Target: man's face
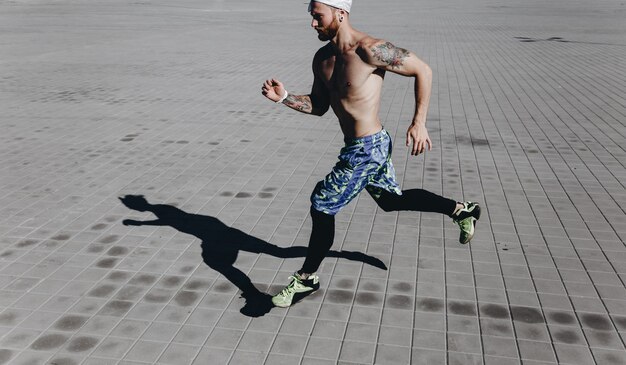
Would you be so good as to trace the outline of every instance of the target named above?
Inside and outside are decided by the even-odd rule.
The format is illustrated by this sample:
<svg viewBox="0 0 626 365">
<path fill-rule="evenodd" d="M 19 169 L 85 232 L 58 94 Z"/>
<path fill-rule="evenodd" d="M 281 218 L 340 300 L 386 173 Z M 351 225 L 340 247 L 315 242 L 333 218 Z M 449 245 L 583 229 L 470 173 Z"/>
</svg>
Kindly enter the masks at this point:
<svg viewBox="0 0 626 365">
<path fill-rule="evenodd" d="M 312 20 L 311 25 L 318 33 L 318 39 L 322 41 L 327 41 L 333 39 L 337 33 L 339 26 L 336 15 L 336 10 L 324 4 L 316 2 L 311 3 L 311 12 Z"/>
</svg>

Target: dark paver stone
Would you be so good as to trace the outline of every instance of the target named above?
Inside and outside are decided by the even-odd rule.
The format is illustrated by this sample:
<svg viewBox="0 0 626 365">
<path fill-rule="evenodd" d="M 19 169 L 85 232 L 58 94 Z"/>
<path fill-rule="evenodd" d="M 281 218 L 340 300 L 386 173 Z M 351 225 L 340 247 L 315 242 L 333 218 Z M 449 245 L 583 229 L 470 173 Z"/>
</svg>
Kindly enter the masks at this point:
<svg viewBox="0 0 626 365">
<path fill-rule="evenodd" d="M 149 286 L 155 283 L 157 279 L 154 275 L 146 274 L 140 274 L 133 277 L 134 278 L 129 281 L 129 284 Z"/>
<path fill-rule="evenodd" d="M 450 313 L 459 315 L 474 316 L 476 315 L 476 308 L 474 304 L 467 302 L 463 302 L 450 301 L 448 304 L 448 309 Z"/>
<path fill-rule="evenodd" d="M 610 320 L 605 316 L 600 314 L 586 313 L 579 315 L 584 326 L 594 329 L 601 330 L 606 330 L 613 329 Z"/>
<path fill-rule="evenodd" d="M 92 244 L 94 245 L 90 245 L 87 250 L 88 253 L 99 253 L 103 252 L 106 248 L 105 246 L 97 244 Z"/>
<path fill-rule="evenodd" d="M 544 318 L 540 310 L 530 307 L 515 306 L 511 306 L 511 312 L 514 321 L 518 321 L 526 323 L 540 323 L 544 322 Z"/>
<path fill-rule="evenodd" d="M 626 330 L 626 317 L 613 317 L 613 319 L 618 329 L 622 330 Z"/>
<path fill-rule="evenodd" d="M 50 350 L 58 348 L 64 344 L 68 340 L 67 336 L 60 334 L 49 334 L 39 337 L 30 347 L 31 349 L 36 350 Z"/>
<path fill-rule="evenodd" d="M 562 342 L 570 344 L 574 344 L 579 343 L 581 339 L 579 335 L 575 331 L 571 330 L 558 330 L 560 331 L 555 331 L 553 335 L 554 335 L 555 339 L 556 339 Z"/>
<path fill-rule="evenodd" d="M 344 290 L 331 289 L 327 291 L 326 298 L 328 301 L 332 303 L 345 304 L 351 303 L 354 297 L 354 293 L 350 291 Z"/>
<path fill-rule="evenodd" d="M 232 291 L 237 288 L 232 284 L 228 282 L 221 282 L 213 287 L 213 290 L 220 293 L 227 293 Z"/>
<path fill-rule="evenodd" d="M 107 297 L 113 292 L 117 289 L 117 287 L 112 285 L 104 284 L 106 285 L 101 285 L 91 290 L 88 294 L 90 296 L 104 298 L 102 297 Z"/>
<path fill-rule="evenodd" d="M 100 260 L 96 263 L 96 267 L 103 268 L 111 268 L 115 266 L 117 264 L 118 260 L 119 259 L 113 258 L 107 258 L 105 259 Z"/>
<path fill-rule="evenodd" d="M 101 243 L 107 244 L 116 242 L 119 240 L 119 236 L 117 235 L 109 235 L 99 240 L 100 244 Z"/>
<path fill-rule="evenodd" d="M 116 271 L 111 273 L 107 276 L 107 279 L 115 282 L 119 282 L 124 281 L 130 277 L 130 274 L 126 272 L 120 271 Z"/>
<path fill-rule="evenodd" d="M 8 325 L 6 326 L 14 325 L 17 318 L 17 315 L 12 312 L 8 311 L 1 314 L 0 315 L 0 324 L 3 325 Z"/>
<path fill-rule="evenodd" d="M 79 363 L 75 360 L 67 357 L 55 357 L 45 364 L 56 365 L 76 365 Z"/>
<path fill-rule="evenodd" d="M 59 330 L 68 331 L 74 331 L 78 329 L 83 326 L 88 319 L 88 317 L 82 316 L 72 315 L 68 315 L 61 318 L 54 324 L 54 328 Z"/>
<path fill-rule="evenodd" d="M 404 295 L 390 295 L 387 299 L 386 303 L 389 307 L 399 309 L 413 309 L 413 304 L 412 297 Z"/>
<path fill-rule="evenodd" d="M 13 351 L 6 349 L 0 349 L 0 364 L 8 364 L 11 359 L 12 359 L 13 355 Z"/>
<path fill-rule="evenodd" d="M 576 319 L 574 315 L 570 313 L 566 312 L 553 312 L 548 315 L 548 316 L 551 320 L 557 323 L 562 324 L 572 324 L 576 322 Z"/>
<path fill-rule="evenodd" d="M 393 288 L 401 292 L 405 292 L 406 293 L 412 291 L 413 287 L 413 285 L 409 283 L 405 282 L 398 282 L 400 283 L 395 283 L 393 286 Z"/>
<path fill-rule="evenodd" d="M 505 306 L 494 304 L 484 304 L 479 307 L 481 315 L 487 317 L 501 319 L 505 318 L 509 318 L 509 309 Z"/>
<path fill-rule="evenodd" d="M 355 281 L 351 279 L 342 279 L 337 282 L 337 287 L 341 288 L 342 289 L 349 289 L 354 287 L 354 285 Z"/>
<path fill-rule="evenodd" d="M 93 230 L 102 230 L 109 226 L 108 225 L 103 223 L 99 223 L 99 224 L 94 225 L 90 228 Z"/>
<path fill-rule="evenodd" d="M 16 243 L 16 247 L 21 248 L 23 248 L 35 245 L 40 242 L 39 241 L 26 239 L 28 240 L 26 240 L 20 241 L 17 245 Z"/>
<path fill-rule="evenodd" d="M 382 301 L 382 295 L 377 293 L 367 292 L 358 292 L 356 296 L 356 303 L 360 305 L 367 306 L 379 306 Z"/>
<path fill-rule="evenodd" d="M 164 303 L 170 300 L 172 296 L 172 293 L 168 291 L 160 290 L 156 289 L 158 290 L 153 290 L 145 295 L 144 298 L 145 301 L 151 303 Z"/>
<path fill-rule="evenodd" d="M 100 313 L 101 315 L 122 316 L 126 314 L 134 304 L 133 302 L 117 300 L 108 302 L 101 310 Z"/>
<path fill-rule="evenodd" d="M 211 282 L 204 280 L 199 279 L 195 279 L 187 282 L 184 286 L 185 289 L 190 290 L 201 290 L 210 287 Z"/>
<path fill-rule="evenodd" d="M 75 338 L 71 340 L 67 348 L 69 352 L 73 352 L 74 353 L 79 352 L 83 352 L 91 349 L 97 345 L 99 341 L 97 338 L 85 336 L 81 336 Z"/>
<path fill-rule="evenodd" d="M 184 280 L 184 278 L 183 277 L 175 276 L 167 276 L 169 277 L 165 277 L 161 282 L 161 285 L 168 288 L 171 288 L 179 286 Z"/>
<path fill-rule="evenodd" d="M 141 287 L 128 285 L 128 286 L 123 287 L 114 297 L 115 299 L 122 300 L 136 300 L 140 298 L 143 294 L 145 290 Z"/>
<path fill-rule="evenodd" d="M 382 288 L 381 285 L 374 283 L 368 282 L 364 284 L 363 283 L 362 289 L 365 290 L 371 291 L 380 292 Z"/>
<path fill-rule="evenodd" d="M 443 300 L 435 298 L 426 298 L 419 300 L 417 303 L 417 309 L 428 312 L 441 312 L 444 306 L 444 304 Z"/>
<path fill-rule="evenodd" d="M 174 297 L 174 301 L 179 305 L 184 306 L 191 306 L 196 302 L 199 297 L 199 294 L 195 292 L 191 291 L 181 291 Z"/>
<path fill-rule="evenodd" d="M 123 247 L 119 246 L 114 246 L 107 251 L 107 255 L 114 256 L 122 256 L 128 253 L 129 252 L 128 248 Z"/>
</svg>

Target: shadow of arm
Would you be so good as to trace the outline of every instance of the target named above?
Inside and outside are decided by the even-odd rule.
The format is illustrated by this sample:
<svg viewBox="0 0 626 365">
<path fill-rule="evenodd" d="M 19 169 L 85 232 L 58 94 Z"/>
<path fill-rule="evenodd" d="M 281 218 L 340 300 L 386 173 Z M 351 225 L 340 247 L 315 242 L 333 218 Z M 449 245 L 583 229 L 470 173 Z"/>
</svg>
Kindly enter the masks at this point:
<svg viewBox="0 0 626 365">
<path fill-rule="evenodd" d="M 159 219 L 148 221 L 140 221 L 129 219 L 123 220 L 123 225 L 128 226 L 162 226 L 166 224 Z"/>
<path fill-rule="evenodd" d="M 347 259 L 353 261 L 359 261 L 372 266 L 385 270 L 387 270 L 387 267 L 384 262 L 377 258 L 373 256 L 368 255 L 361 252 L 351 251 L 329 251 L 327 257 L 334 257 Z"/>
<path fill-rule="evenodd" d="M 384 262 L 377 258 L 360 252 L 352 251 L 331 251 L 328 252 L 327 257 L 332 257 L 341 258 L 353 261 L 359 261 L 372 266 L 385 270 L 387 270 L 387 267 Z M 269 254 L 276 257 L 283 258 L 305 257 L 307 253 L 307 247 L 301 246 L 295 246 L 284 248 L 276 246 L 271 244 L 263 245 L 263 250 L 258 250 L 257 252 Z M 253 252 L 255 251 L 249 250 L 247 250 Z"/>
</svg>

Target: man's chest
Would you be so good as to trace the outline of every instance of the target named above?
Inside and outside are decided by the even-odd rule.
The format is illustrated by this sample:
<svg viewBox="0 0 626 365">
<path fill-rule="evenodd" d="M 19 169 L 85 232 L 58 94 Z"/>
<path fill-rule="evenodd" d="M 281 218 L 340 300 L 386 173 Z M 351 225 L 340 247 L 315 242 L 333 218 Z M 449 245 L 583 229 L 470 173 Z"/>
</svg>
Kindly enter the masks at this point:
<svg viewBox="0 0 626 365">
<path fill-rule="evenodd" d="M 356 92 L 365 85 L 375 69 L 375 68 L 367 64 L 355 53 L 349 53 L 339 56 L 333 56 L 328 58 L 322 62 L 321 73 L 322 78 L 327 88 L 333 93 L 338 93 L 341 97 Z"/>
</svg>

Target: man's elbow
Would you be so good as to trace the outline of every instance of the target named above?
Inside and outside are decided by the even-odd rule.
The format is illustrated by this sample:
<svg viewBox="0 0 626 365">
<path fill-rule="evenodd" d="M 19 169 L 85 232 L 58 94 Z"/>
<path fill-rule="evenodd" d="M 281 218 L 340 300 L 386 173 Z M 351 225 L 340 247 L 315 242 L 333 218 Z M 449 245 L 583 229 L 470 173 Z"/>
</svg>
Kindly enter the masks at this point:
<svg viewBox="0 0 626 365">
<path fill-rule="evenodd" d="M 426 64 L 421 65 L 421 66 L 416 74 L 417 79 L 421 79 L 425 80 L 430 83 L 432 81 L 432 77 L 433 73 L 431 67 Z"/>
<path fill-rule="evenodd" d="M 326 106 L 313 108 L 311 114 L 312 114 L 316 116 L 322 116 L 329 110 L 329 106 L 327 104 Z"/>
<path fill-rule="evenodd" d="M 325 98 L 320 98 L 312 96 L 311 99 L 311 114 L 317 116 L 321 116 L 325 114 L 329 109 L 330 105 L 329 101 Z"/>
</svg>

